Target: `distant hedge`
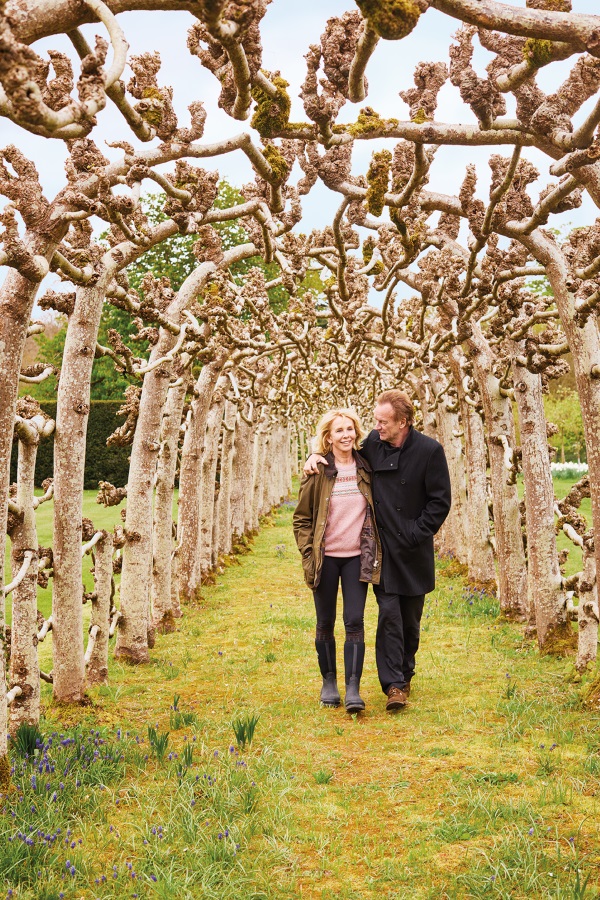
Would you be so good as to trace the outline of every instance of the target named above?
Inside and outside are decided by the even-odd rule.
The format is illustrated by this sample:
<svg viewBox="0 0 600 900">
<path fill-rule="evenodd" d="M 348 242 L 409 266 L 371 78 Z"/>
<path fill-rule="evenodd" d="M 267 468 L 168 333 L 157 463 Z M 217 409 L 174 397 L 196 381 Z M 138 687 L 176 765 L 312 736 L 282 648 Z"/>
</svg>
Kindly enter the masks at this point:
<svg viewBox="0 0 600 900">
<path fill-rule="evenodd" d="M 88 423 L 84 489 L 97 490 L 99 481 L 103 480 L 108 481 L 117 486 L 123 486 L 127 484 L 129 464 L 130 447 L 106 447 L 106 440 L 125 419 L 121 416 L 117 416 L 117 412 L 122 404 L 120 401 L 92 401 Z M 53 476 L 54 437 L 41 441 L 38 450 L 36 468 L 36 486 L 40 486 L 44 479 Z M 40 404 L 47 416 L 56 419 L 56 401 L 44 401 Z M 17 442 L 14 441 L 11 460 L 11 482 L 16 481 L 17 467 Z"/>
</svg>

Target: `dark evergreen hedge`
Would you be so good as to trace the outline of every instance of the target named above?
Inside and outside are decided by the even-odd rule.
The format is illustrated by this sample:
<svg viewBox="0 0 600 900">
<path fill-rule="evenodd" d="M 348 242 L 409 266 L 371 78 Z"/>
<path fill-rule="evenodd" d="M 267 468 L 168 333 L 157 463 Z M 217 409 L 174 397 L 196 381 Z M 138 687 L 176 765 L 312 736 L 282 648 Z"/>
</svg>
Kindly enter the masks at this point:
<svg viewBox="0 0 600 900">
<path fill-rule="evenodd" d="M 130 447 L 106 447 L 106 440 L 125 419 L 121 416 L 117 416 L 117 412 L 121 405 L 120 401 L 101 401 L 92 401 L 88 423 L 84 488 L 93 490 L 98 488 L 99 481 L 106 480 L 117 486 L 125 486 L 128 478 Z M 41 441 L 38 451 L 36 467 L 36 486 L 40 486 L 44 479 L 53 476 L 54 437 Z M 56 402 L 43 401 L 40 405 L 46 414 L 52 418 L 56 417 Z M 11 460 L 11 482 L 16 481 L 17 459 L 17 444 L 15 440 Z"/>
</svg>

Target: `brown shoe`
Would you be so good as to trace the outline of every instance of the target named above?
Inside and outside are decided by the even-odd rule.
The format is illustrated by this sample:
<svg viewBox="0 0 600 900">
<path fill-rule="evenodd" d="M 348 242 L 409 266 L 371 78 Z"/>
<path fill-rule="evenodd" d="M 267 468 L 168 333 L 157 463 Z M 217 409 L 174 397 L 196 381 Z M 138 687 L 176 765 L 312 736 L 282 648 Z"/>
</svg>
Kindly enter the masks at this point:
<svg viewBox="0 0 600 900">
<path fill-rule="evenodd" d="M 393 686 L 389 688 L 387 693 L 388 699 L 386 705 L 386 711 L 392 711 L 403 708 L 407 703 L 407 696 L 405 692 L 397 687 Z"/>
<path fill-rule="evenodd" d="M 403 693 L 405 694 L 408 699 L 410 695 L 410 693 L 411 686 L 410 682 L 407 682 L 402 689 Z"/>
</svg>

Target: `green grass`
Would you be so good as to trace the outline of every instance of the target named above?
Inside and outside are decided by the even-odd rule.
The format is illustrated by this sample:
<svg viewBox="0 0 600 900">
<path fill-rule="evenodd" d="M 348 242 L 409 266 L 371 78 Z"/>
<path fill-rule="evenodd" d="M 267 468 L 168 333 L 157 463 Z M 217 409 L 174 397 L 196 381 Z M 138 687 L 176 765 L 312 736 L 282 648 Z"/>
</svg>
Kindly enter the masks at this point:
<svg viewBox="0 0 600 900">
<path fill-rule="evenodd" d="M 0 884 L 21 900 L 119 898 L 217 898 L 227 900 L 318 900 L 411 900 L 447 898 L 597 898 L 599 894 L 600 712 L 582 707 L 578 687 L 564 680 L 565 661 L 538 656 L 535 645 L 523 639 L 522 628 L 498 619 L 497 601 L 465 587 L 448 560 L 438 563 L 438 587 L 426 602 L 417 674 L 406 711 L 387 715 L 373 660 L 376 605 L 371 591 L 366 605 L 367 655 L 361 693 L 367 704 L 366 713 L 350 717 L 342 709 L 320 708 L 312 599 L 304 583 L 291 529 L 292 505 L 284 505 L 276 517 L 266 522 L 250 554 L 237 560 L 197 606 L 187 608 L 175 634 L 158 637 L 151 665 L 135 669 L 111 660 L 110 685 L 89 691 L 93 706 L 71 710 L 51 705 L 49 686 L 43 685 L 45 742 L 56 731 L 47 759 L 54 771 L 40 773 L 31 786 L 32 762 L 14 754 L 16 793 L 8 797 L 0 824 Z M 232 724 L 260 716 L 251 744 L 238 749 Z M 33 826 L 33 846 L 16 836 Z M 75 740 L 62 746 L 58 733 Z"/>
</svg>

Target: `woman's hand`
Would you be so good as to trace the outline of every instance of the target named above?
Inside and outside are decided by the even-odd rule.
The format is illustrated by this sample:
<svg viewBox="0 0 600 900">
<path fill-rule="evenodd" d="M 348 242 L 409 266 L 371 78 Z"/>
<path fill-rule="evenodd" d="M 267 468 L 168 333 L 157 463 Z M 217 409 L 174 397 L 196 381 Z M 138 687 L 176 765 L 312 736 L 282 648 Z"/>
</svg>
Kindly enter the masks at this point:
<svg viewBox="0 0 600 900">
<path fill-rule="evenodd" d="M 327 460 L 322 456 L 318 454 L 314 453 L 310 455 L 305 464 L 303 470 L 304 475 L 318 474 L 318 463 L 327 464 Z"/>
</svg>

